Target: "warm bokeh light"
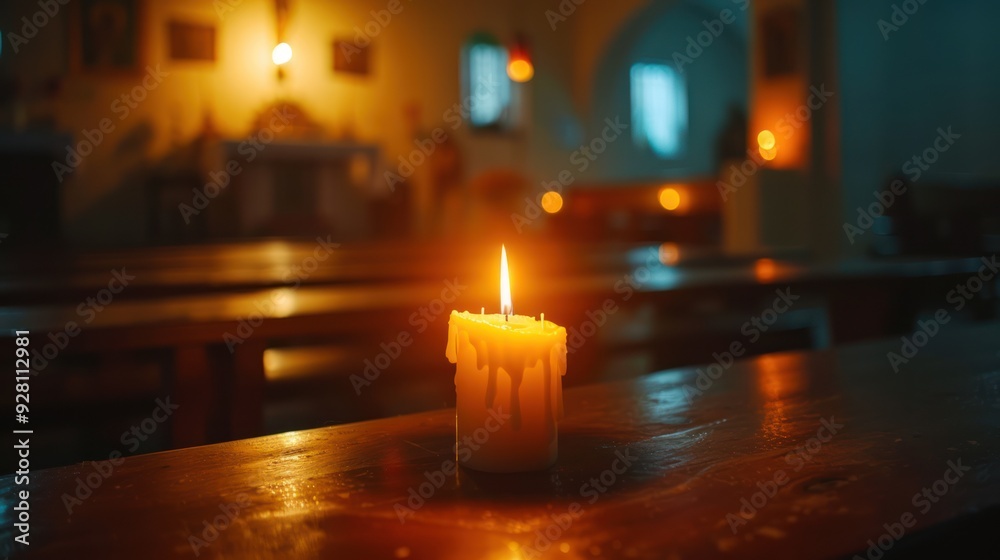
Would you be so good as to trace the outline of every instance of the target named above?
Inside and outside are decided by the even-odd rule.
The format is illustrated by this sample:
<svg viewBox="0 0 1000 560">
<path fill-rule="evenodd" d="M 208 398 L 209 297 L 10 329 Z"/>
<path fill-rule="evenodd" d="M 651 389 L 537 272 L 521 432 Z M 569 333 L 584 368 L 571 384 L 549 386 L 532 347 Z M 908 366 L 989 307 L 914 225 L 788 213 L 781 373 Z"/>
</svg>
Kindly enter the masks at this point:
<svg viewBox="0 0 1000 560">
<path fill-rule="evenodd" d="M 280 371 L 282 363 L 282 355 L 274 351 L 274 349 L 268 349 L 264 351 L 263 361 L 265 373 L 276 371 Z"/>
<path fill-rule="evenodd" d="M 553 191 L 549 191 L 542 196 L 541 205 L 545 212 L 552 214 L 558 213 L 563 208 L 563 200 L 560 194 Z"/>
<path fill-rule="evenodd" d="M 681 192 L 672 187 L 666 187 L 661 189 L 659 195 L 659 202 L 664 209 L 671 211 L 677 210 L 681 204 Z"/>
<path fill-rule="evenodd" d="M 660 245 L 659 250 L 659 259 L 661 263 L 668 266 L 676 264 L 679 260 L 679 248 L 677 244 L 668 242 Z"/>
<path fill-rule="evenodd" d="M 772 161 L 777 155 L 777 148 L 766 149 L 760 146 L 759 151 L 761 157 L 767 161 Z"/>
<path fill-rule="evenodd" d="M 512 81 L 522 83 L 530 81 L 534 74 L 534 69 L 527 39 L 523 34 L 517 33 L 508 50 L 507 74 Z"/>
<path fill-rule="evenodd" d="M 508 266 L 507 256 L 505 246 L 502 245 L 500 279 L 500 289 L 501 313 L 506 314 L 513 314 L 512 305 Z"/>
<path fill-rule="evenodd" d="M 755 261 L 754 268 L 754 273 L 755 277 L 758 281 L 765 282 L 773 280 L 776 275 L 776 267 L 775 263 L 772 259 L 762 258 Z"/>
<path fill-rule="evenodd" d="M 282 42 L 275 46 L 272 52 L 272 61 L 278 66 L 285 64 L 291 60 L 292 56 L 292 49 L 288 43 Z"/>
<path fill-rule="evenodd" d="M 524 58 L 512 58 L 507 65 L 507 72 L 510 79 L 516 82 L 524 83 L 530 81 L 534 74 L 534 69 L 532 63 L 528 60 Z"/>
<path fill-rule="evenodd" d="M 776 139 L 773 133 L 769 130 L 765 129 L 759 133 L 757 138 L 759 147 L 764 150 L 771 150 L 775 148 L 776 144 Z"/>
</svg>

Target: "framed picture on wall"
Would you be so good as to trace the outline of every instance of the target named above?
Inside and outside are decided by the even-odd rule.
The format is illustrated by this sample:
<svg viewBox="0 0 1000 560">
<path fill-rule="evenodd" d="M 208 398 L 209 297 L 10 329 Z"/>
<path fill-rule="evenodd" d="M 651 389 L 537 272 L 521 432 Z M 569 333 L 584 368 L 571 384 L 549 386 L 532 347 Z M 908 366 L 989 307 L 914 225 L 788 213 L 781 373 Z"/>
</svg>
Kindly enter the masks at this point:
<svg viewBox="0 0 1000 560">
<path fill-rule="evenodd" d="M 334 54 L 333 58 L 334 62 L 334 71 L 340 73 L 347 73 L 359 75 L 367 75 L 371 72 L 369 66 L 371 43 L 360 46 L 350 39 L 345 38 L 343 39 L 335 39 L 333 44 Z"/>
<path fill-rule="evenodd" d="M 141 26 L 142 22 L 142 0 L 76 0 L 71 28 L 70 47 L 70 58 L 75 69 L 84 72 L 129 72 L 138 71 L 143 65 L 143 51 Z"/>
<path fill-rule="evenodd" d="M 216 58 L 216 29 L 212 25 L 193 23 L 174 20 L 167 23 L 167 33 L 169 41 L 169 52 L 171 60 L 180 61 L 191 61 L 214 62 Z"/>
</svg>

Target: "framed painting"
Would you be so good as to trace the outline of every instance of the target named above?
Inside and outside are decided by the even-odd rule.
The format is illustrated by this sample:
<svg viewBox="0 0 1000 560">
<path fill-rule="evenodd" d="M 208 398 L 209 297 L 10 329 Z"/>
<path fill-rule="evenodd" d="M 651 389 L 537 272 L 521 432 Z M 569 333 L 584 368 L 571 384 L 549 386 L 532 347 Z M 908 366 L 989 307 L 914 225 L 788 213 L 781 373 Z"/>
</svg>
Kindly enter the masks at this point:
<svg viewBox="0 0 1000 560">
<path fill-rule="evenodd" d="M 142 0 L 77 0 L 74 4 L 75 8 L 71 27 L 70 48 L 70 58 L 76 70 L 88 73 L 126 73 L 138 71 L 143 65 L 142 25 Z"/>
<path fill-rule="evenodd" d="M 371 43 L 369 42 L 363 46 L 359 46 L 356 42 L 346 38 L 334 40 L 333 48 L 334 52 L 334 71 L 340 73 L 347 73 L 359 75 L 368 75 L 370 72 L 370 57 Z"/>
<path fill-rule="evenodd" d="M 171 60 L 180 61 L 193 61 L 214 62 L 216 58 L 216 30 L 214 26 L 202 24 L 184 22 L 174 20 L 167 23 L 167 33 L 169 41 L 169 52 Z"/>
</svg>

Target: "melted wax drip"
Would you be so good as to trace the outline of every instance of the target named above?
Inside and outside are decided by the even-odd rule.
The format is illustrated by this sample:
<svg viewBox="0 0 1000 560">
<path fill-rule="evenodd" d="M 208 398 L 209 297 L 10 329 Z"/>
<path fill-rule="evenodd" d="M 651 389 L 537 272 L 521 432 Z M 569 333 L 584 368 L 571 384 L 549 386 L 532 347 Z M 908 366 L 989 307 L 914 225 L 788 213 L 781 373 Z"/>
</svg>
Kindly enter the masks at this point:
<svg viewBox="0 0 1000 560">
<path fill-rule="evenodd" d="M 545 414 L 558 420 L 563 416 L 561 376 L 565 374 L 566 368 L 565 344 L 543 344 L 523 352 L 511 352 L 506 348 L 486 339 L 474 336 L 466 329 L 461 329 L 449 322 L 449 339 L 445 356 L 453 363 L 458 363 L 459 334 L 464 334 L 476 353 L 476 365 L 478 370 L 487 369 L 487 389 L 483 399 L 487 408 L 493 408 L 496 400 L 498 371 L 502 368 L 510 378 L 511 425 L 514 430 L 519 430 L 522 422 L 519 391 L 522 383 L 524 370 L 542 361 L 544 376 Z M 558 377 L 554 377 L 552 373 L 558 373 Z"/>
</svg>

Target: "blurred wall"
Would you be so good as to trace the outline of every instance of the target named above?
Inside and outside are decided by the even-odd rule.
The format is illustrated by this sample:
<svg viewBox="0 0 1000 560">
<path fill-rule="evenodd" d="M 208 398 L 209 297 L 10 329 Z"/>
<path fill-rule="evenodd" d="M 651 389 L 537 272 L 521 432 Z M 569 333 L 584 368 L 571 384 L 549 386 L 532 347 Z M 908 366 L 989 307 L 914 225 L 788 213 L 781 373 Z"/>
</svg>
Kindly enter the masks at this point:
<svg viewBox="0 0 1000 560">
<path fill-rule="evenodd" d="M 508 42 L 516 31 L 525 32 L 532 41 L 536 59 L 536 78 L 523 88 L 527 119 L 522 130 L 514 134 L 472 133 L 464 125 L 455 132 L 465 158 L 468 178 L 493 167 L 516 167 L 532 178 L 545 176 L 534 167 L 555 160 L 551 123 L 573 118 L 568 92 L 572 67 L 572 18 L 556 33 L 551 28 L 543 7 L 526 0 L 469 3 L 456 0 L 401 1 L 402 10 L 380 29 L 373 42 L 372 74 L 364 77 L 332 72 L 333 38 L 353 39 L 390 0 L 355 0 L 348 2 L 292 0 L 286 39 L 295 49 L 285 80 L 279 84 L 270 54 L 276 40 L 273 0 L 176 0 L 144 2 L 142 30 L 145 63 L 168 75 L 121 123 L 112 109 L 114 100 L 140 83 L 144 75 L 93 75 L 69 71 L 69 5 L 15 53 L 6 38 L 0 61 L 0 75 L 13 76 L 29 91 L 48 79 L 62 77 L 60 91 L 50 102 L 27 101 L 30 120 L 51 120 L 57 130 L 71 132 L 78 142 L 84 129 L 94 129 L 105 116 L 113 119 L 117 128 L 64 182 L 63 216 L 70 239 L 77 243 L 116 244 L 141 243 L 145 225 L 140 184 L 142 172 L 147 165 L 197 135 L 208 117 L 222 137 L 242 138 L 253 131 L 253 117 L 278 97 L 296 100 L 323 126 L 329 139 L 348 139 L 381 145 L 386 168 L 395 170 L 400 156 L 413 150 L 413 136 L 405 114 L 415 108 L 425 133 L 445 124 L 445 112 L 461 100 L 458 68 L 460 48 L 474 31 L 485 30 Z M 217 26 L 217 59 L 215 63 L 170 61 L 167 50 L 166 23 L 173 19 Z M 0 28 L 5 34 L 22 26 L 21 19 L 39 10 L 37 0 L 14 0 L 0 5 Z M 233 9 L 216 12 L 216 6 L 229 3 Z"/>
<path fill-rule="evenodd" d="M 516 31 L 525 32 L 532 44 L 536 67 L 535 79 L 521 87 L 526 118 L 520 131 L 512 134 L 474 133 L 464 126 L 455 132 L 465 160 L 466 180 L 497 166 L 518 169 L 536 189 L 565 170 L 578 171 L 570 159 L 575 151 L 601 133 L 605 116 L 628 120 L 628 66 L 636 57 L 666 59 L 687 47 L 687 38 L 704 30 L 703 20 L 716 18 L 722 9 L 733 8 L 740 20 L 730 26 L 690 67 L 692 141 L 685 161 L 667 163 L 637 154 L 630 140 L 621 140 L 580 177 L 609 180 L 710 172 L 714 138 L 729 101 L 746 103 L 745 17 L 733 0 L 625 1 L 599 4 L 564 0 L 511 0 L 470 3 L 457 0 L 401 1 L 402 11 L 377 28 L 369 77 L 333 73 L 332 40 L 355 37 L 391 0 L 355 0 L 348 2 L 290 0 L 287 39 L 295 51 L 284 81 L 279 83 L 269 54 L 277 40 L 273 0 L 176 0 L 144 2 L 141 30 L 144 65 L 161 68 L 165 79 L 119 123 L 113 103 L 141 82 L 144 74 L 86 74 L 69 69 L 71 4 L 65 7 L 16 52 L 6 47 L 0 55 L 0 76 L 15 76 L 23 91 L 34 91 L 55 77 L 59 91 L 47 100 L 25 94 L 27 121 L 49 121 L 53 130 L 74 134 L 75 142 L 109 116 L 117 128 L 67 178 L 62 195 L 64 228 L 71 241 L 82 244 L 142 244 L 146 227 L 142 183 L 148 166 L 191 140 L 210 122 L 222 138 L 243 138 L 254 131 L 253 118 L 270 103 L 282 97 L 299 102 L 332 139 L 379 144 L 386 170 L 396 170 L 399 156 L 413 150 L 413 132 L 408 115 L 416 114 L 424 134 L 445 123 L 445 113 L 460 99 L 459 50 L 472 33 L 483 29 L 508 42 Z M 168 58 L 167 23 L 172 20 L 211 24 L 217 28 L 217 60 L 213 63 L 173 61 Z M 39 8 L 36 0 L 12 0 L 0 5 L 0 30 L 17 32 Z M 414 184 L 426 180 L 418 171 Z"/>
<path fill-rule="evenodd" d="M 1000 92 L 1000 37 L 995 28 L 1000 18 L 1000 3 L 990 0 L 955 0 L 947 2 L 928 0 L 911 14 L 894 15 L 893 5 L 901 6 L 905 2 L 885 0 L 841 0 L 838 4 L 839 69 L 841 94 L 843 173 L 843 220 L 855 224 L 858 206 L 867 206 L 876 201 L 872 191 L 885 189 L 890 177 L 901 174 L 913 179 L 902 166 L 934 145 L 940 127 L 962 136 L 915 180 L 913 189 L 929 184 L 1000 183 L 1000 160 L 995 155 L 1000 119 L 997 97 Z M 870 233 L 850 244 L 843 235 L 843 245 L 849 253 L 861 254 L 870 242 Z"/>
</svg>

